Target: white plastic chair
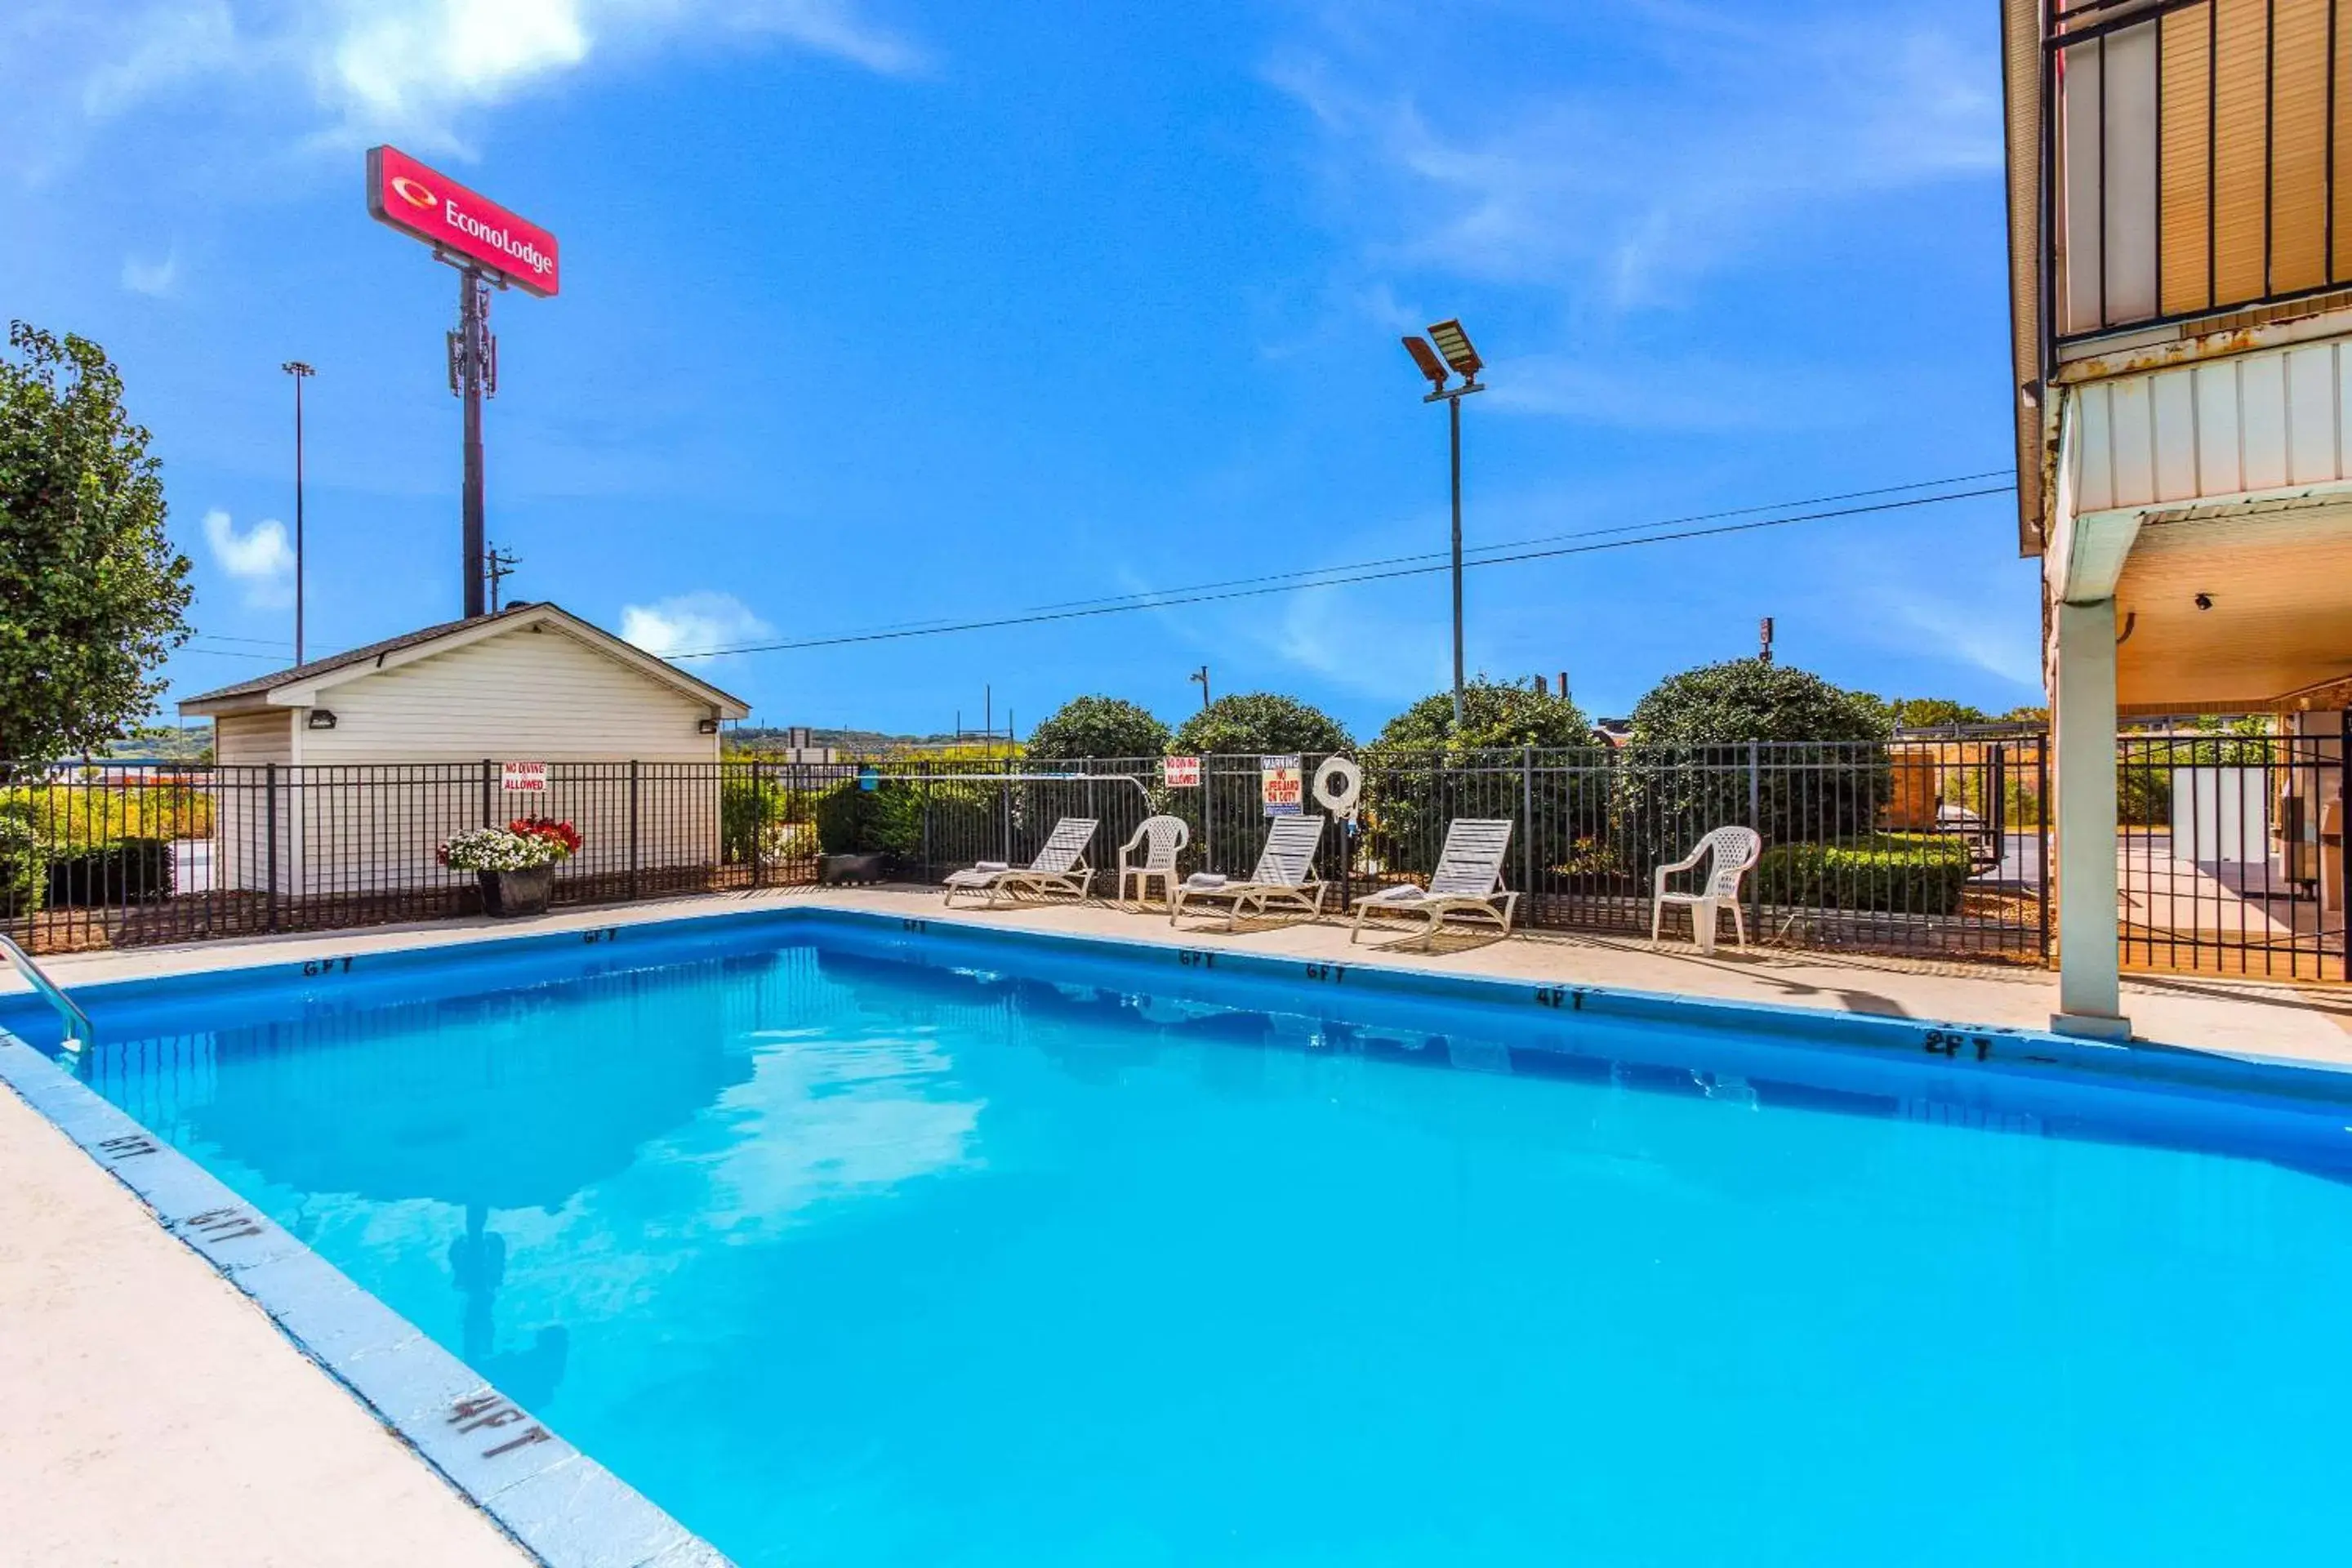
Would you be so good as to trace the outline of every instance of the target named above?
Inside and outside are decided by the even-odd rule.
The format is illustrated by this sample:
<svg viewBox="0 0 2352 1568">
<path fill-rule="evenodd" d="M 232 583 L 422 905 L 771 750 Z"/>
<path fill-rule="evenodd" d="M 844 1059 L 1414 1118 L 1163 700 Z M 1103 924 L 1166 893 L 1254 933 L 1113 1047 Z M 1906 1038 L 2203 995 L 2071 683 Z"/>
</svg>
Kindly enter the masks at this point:
<svg viewBox="0 0 2352 1568">
<path fill-rule="evenodd" d="M 1707 833 L 1686 859 L 1657 868 L 1654 892 L 1653 942 L 1660 941 L 1664 909 L 1670 903 L 1691 908 L 1696 945 L 1702 953 L 1714 952 L 1719 913 L 1727 910 L 1732 917 L 1739 947 L 1747 946 L 1739 892 L 1741 879 L 1760 859 L 1761 837 L 1755 830 L 1742 826 L 1720 826 Z M 1713 863 L 1696 891 L 1668 891 L 1667 879 L 1672 875 L 1692 869 L 1711 858 Z"/>
<path fill-rule="evenodd" d="M 1137 905 L 1147 900 L 1154 878 L 1161 883 L 1164 901 L 1173 901 L 1178 856 L 1190 842 L 1190 827 L 1181 818 L 1164 815 L 1147 817 L 1118 852 L 1117 901 L 1127 908 L 1129 878 L 1137 879 Z M 1135 858 L 1137 849 L 1142 849 L 1141 859 Z"/>
</svg>

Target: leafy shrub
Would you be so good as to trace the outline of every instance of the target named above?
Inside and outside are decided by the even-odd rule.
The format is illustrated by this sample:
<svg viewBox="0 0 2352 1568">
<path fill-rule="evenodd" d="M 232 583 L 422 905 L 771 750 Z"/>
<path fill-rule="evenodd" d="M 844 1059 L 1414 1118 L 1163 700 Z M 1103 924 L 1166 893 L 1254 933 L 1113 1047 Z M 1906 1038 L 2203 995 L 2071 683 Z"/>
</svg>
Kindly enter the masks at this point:
<svg viewBox="0 0 2352 1568">
<path fill-rule="evenodd" d="M 1037 760 L 1126 759 L 1156 757 L 1165 753 L 1171 734 L 1167 726 L 1141 706 L 1121 700 L 1102 696 L 1086 696 L 1071 700 L 1032 731 L 1024 745 L 1024 755 Z"/>
<path fill-rule="evenodd" d="M 1870 834 L 1891 791 L 1885 742 L 1891 731 L 1886 710 L 1867 694 L 1846 691 L 1807 671 L 1751 658 L 1695 668 L 1667 679 L 1642 699 L 1633 710 L 1634 742 L 1622 755 L 1619 795 L 1613 808 L 1621 841 L 1639 847 L 1645 866 L 1677 858 L 1705 831 L 1726 823 L 1754 826 L 1772 843 L 1811 843 Z M 1774 742 L 1758 752 L 1751 815 L 1748 742 Z"/>
<path fill-rule="evenodd" d="M 1528 687 L 1494 681 L 1483 675 L 1465 684 L 1464 693 L 1465 723 L 1458 734 L 1454 728 L 1451 689 L 1418 700 L 1389 721 L 1370 750 L 1427 748 L 1468 751 L 1528 747 L 1579 748 L 1592 745 L 1591 723 L 1578 705 L 1564 694 L 1539 693 Z"/>
<path fill-rule="evenodd" d="M 925 858 L 927 802 L 934 858 L 954 858 L 962 845 L 993 842 L 989 833 L 997 810 L 997 795 L 988 784 L 964 781 L 885 777 L 871 790 L 861 789 L 856 780 L 846 781 L 819 797 L 814 811 L 819 846 L 825 854 L 887 853 L 903 865 L 920 864 Z"/>
<path fill-rule="evenodd" d="M 171 841 L 150 837 L 122 838 L 102 847 L 58 856 L 48 860 L 45 871 L 45 897 L 50 906 L 116 906 L 169 898 L 174 887 L 174 849 Z"/>
<path fill-rule="evenodd" d="M 128 837 L 175 839 L 211 837 L 214 825 L 214 799 L 203 785 L 182 778 L 125 785 L 51 784 L 25 785 L 0 792 L 0 800 L 21 805 L 47 844 L 66 850 L 93 849 Z"/>
<path fill-rule="evenodd" d="M 1294 698 L 1272 693 L 1242 693 L 1220 698 L 1187 720 L 1177 731 L 1172 745 L 1180 754 L 1324 754 L 1347 749 L 1353 743 L 1345 729 L 1327 713 Z"/>
<path fill-rule="evenodd" d="M 47 884 L 42 839 L 24 802 L 0 796 L 0 919 L 29 915 L 39 909 Z"/>
<path fill-rule="evenodd" d="M 767 839 L 772 826 L 787 822 L 792 812 L 791 792 L 781 780 L 730 774 L 722 783 L 720 794 L 720 831 L 722 860 L 730 863 L 747 862 Z"/>
<path fill-rule="evenodd" d="M 1875 742 L 1890 738 L 1889 714 L 1869 694 L 1847 691 L 1811 673 L 1793 667 L 1748 658 L 1694 668 L 1665 679 L 1638 701 L 1632 714 L 1636 740 L 1648 745 L 1702 746 L 1750 742 Z"/>
<path fill-rule="evenodd" d="M 1513 819 L 1515 827 L 1505 875 L 1508 885 L 1517 887 L 1528 835 L 1539 868 L 1563 867 L 1575 858 L 1575 843 L 1606 826 L 1606 754 L 1593 745 L 1590 721 L 1572 700 L 1481 677 L 1464 688 L 1465 724 L 1455 731 L 1451 689 L 1420 700 L 1391 721 L 1363 756 L 1367 782 L 1359 858 L 1389 872 L 1428 873 L 1433 869 L 1450 822 L 1458 816 Z M 1522 768 L 1529 747 L 1540 749 L 1536 774 L 1523 790 Z"/>
<path fill-rule="evenodd" d="M 1873 834 L 1832 841 L 1776 844 L 1765 850 L 1755 871 L 1759 897 L 1763 903 L 1865 911 L 1945 915 L 1958 912 L 1970 868 L 1967 844 L 1957 837 L 1936 834 Z"/>
</svg>

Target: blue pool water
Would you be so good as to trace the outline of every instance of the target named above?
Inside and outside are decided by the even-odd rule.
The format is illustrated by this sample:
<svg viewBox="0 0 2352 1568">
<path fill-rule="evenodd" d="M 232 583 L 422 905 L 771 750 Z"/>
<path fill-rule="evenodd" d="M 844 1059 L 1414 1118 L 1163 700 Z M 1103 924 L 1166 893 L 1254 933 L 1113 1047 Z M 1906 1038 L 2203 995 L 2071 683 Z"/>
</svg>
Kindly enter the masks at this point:
<svg viewBox="0 0 2352 1568">
<path fill-rule="evenodd" d="M 2343 1109 L 2073 1085 L 1906 1056 L 1604 1023 L 1521 1005 L 1377 994 L 1336 984 L 815 919 L 431 966 L 295 974 L 97 1003 L 100 1041 L 82 1075 L 685 1522 L 747 1564 L 2206 1564 L 2341 1561 L 2351 1405 L 2352 1206 Z"/>
</svg>

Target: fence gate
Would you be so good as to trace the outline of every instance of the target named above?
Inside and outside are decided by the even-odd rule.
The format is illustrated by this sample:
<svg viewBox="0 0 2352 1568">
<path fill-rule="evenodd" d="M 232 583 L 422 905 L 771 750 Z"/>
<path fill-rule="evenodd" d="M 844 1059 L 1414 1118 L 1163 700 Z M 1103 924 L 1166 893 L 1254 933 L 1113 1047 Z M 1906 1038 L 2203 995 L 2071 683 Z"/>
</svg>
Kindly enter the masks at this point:
<svg viewBox="0 0 2352 1568">
<path fill-rule="evenodd" d="M 2121 957 L 2126 968 L 2293 980 L 2347 980 L 2345 937 L 2347 877 L 2342 830 L 2347 767 L 2341 743 L 2333 738 L 2200 733 L 2126 736 L 2118 742 L 2118 855 Z"/>
</svg>

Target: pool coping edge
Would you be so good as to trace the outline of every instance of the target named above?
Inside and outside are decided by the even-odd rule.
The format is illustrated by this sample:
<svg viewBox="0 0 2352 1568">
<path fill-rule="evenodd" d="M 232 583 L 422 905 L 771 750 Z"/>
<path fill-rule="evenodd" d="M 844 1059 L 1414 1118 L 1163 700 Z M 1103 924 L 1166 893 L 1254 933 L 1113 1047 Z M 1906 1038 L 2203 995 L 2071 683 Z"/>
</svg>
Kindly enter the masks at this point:
<svg viewBox="0 0 2352 1568">
<path fill-rule="evenodd" d="M 1381 954 L 1355 962 L 1187 945 L 1181 941 L 1015 928 L 940 910 L 912 916 L 813 900 L 777 906 L 707 910 L 559 930 L 470 929 L 460 940 L 428 940 L 347 956 L 316 956 L 90 982 L 75 987 L 76 994 L 123 997 L 235 984 L 269 972 L 294 971 L 289 978 L 328 974 L 363 962 L 370 972 L 434 963 L 492 963 L 507 954 L 555 947 L 677 937 L 714 921 L 737 928 L 829 920 L 899 931 L 909 938 L 949 932 L 983 942 L 1084 950 L 1146 962 L 1164 961 L 1295 980 L 1339 970 L 1359 987 L 1489 1001 L 1518 1000 L 1627 1021 L 1809 1037 L 1815 1043 L 1936 1056 L 1948 1065 L 2075 1073 L 2095 1081 L 2120 1079 L 2181 1089 L 2352 1103 L 2352 1068 L 2300 1058 L 2275 1058 L 2146 1038 L 2109 1042 L 2014 1025 L 1989 1025 L 1599 984 L 1462 973 L 1402 963 Z M 31 998 L 0 997 L 0 1037 L 7 1035 L 5 1004 Z"/>
</svg>

